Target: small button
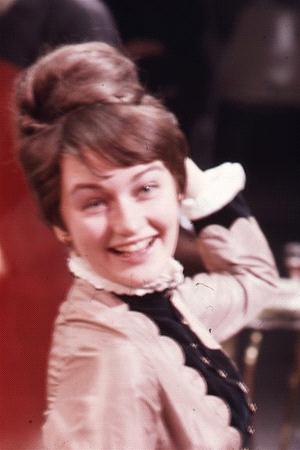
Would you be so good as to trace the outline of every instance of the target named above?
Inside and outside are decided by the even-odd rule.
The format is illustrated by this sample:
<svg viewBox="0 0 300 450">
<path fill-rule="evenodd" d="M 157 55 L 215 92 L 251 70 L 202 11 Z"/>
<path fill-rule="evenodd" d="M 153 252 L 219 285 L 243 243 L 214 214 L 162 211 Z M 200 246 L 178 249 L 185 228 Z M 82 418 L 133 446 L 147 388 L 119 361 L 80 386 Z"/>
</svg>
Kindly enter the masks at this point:
<svg viewBox="0 0 300 450">
<path fill-rule="evenodd" d="M 247 428 L 247 432 L 251 435 L 253 435 L 255 432 L 255 430 L 253 426 L 248 426 Z"/>
<path fill-rule="evenodd" d="M 199 346 L 198 345 L 197 343 L 190 343 L 190 346 L 195 349 Z"/>
<path fill-rule="evenodd" d="M 255 413 L 257 410 L 257 405 L 254 403 L 252 402 L 248 404 L 248 406 L 251 412 Z"/>
<path fill-rule="evenodd" d="M 211 361 L 207 358 L 203 356 L 200 357 L 200 358 L 203 363 L 210 366 L 211 365 Z"/>
<path fill-rule="evenodd" d="M 224 370 L 220 369 L 217 371 L 220 377 L 223 378 L 227 378 L 228 375 Z"/>
<path fill-rule="evenodd" d="M 240 389 L 243 391 L 241 392 L 248 393 L 248 389 L 247 387 L 243 382 L 239 381 L 237 384 Z"/>
</svg>

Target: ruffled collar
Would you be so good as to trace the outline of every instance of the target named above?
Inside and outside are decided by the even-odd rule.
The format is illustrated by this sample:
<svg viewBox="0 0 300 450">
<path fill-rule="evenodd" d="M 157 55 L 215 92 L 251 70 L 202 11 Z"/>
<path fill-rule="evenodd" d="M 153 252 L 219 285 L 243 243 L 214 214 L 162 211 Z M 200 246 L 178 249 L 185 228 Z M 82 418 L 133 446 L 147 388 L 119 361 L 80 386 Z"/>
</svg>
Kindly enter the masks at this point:
<svg viewBox="0 0 300 450">
<path fill-rule="evenodd" d="M 115 283 L 103 277 L 95 272 L 87 261 L 83 258 L 71 253 L 67 261 L 70 272 L 76 277 L 84 280 L 90 284 L 95 288 L 99 290 L 103 290 L 114 293 L 118 295 L 133 295 L 142 296 L 156 291 L 160 292 L 166 289 L 174 288 L 183 282 L 184 278 L 182 265 L 176 260 L 174 258 L 170 258 L 169 263 L 164 273 L 163 273 L 154 281 L 144 285 L 143 287 L 135 288 Z"/>
</svg>

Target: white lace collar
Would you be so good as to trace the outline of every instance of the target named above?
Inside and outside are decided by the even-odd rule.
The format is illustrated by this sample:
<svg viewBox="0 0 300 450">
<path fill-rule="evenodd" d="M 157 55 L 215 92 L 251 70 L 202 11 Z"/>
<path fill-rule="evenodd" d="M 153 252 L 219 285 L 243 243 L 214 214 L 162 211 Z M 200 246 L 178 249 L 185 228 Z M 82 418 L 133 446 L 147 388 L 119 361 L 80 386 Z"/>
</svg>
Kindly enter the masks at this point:
<svg viewBox="0 0 300 450">
<path fill-rule="evenodd" d="M 156 292 L 160 292 L 168 288 L 174 288 L 184 281 L 183 268 L 181 264 L 173 258 L 170 258 L 168 268 L 165 273 L 161 275 L 152 283 L 147 284 L 142 288 L 133 288 L 123 285 L 114 283 L 99 275 L 94 271 L 86 260 L 71 253 L 68 259 L 68 265 L 69 269 L 74 276 L 87 282 L 95 288 L 99 290 L 103 290 L 114 293 L 118 295 L 133 295 L 142 296 L 148 293 Z M 219 344 L 215 341 L 211 335 L 188 308 L 185 303 L 175 291 L 170 298 L 170 300 L 174 306 L 181 314 L 190 328 L 206 346 L 212 349 L 220 349 Z"/>
<path fill-rule="evenodd" d="M 75 277 L 83 279 L 97 289 L 104 290 L 120 295 L 133 295 L 142 296 L 148 293 L 158 291 L 162 291 L 168 288 L 173 288 L 182 283 L 184 278 L 183 273 L 183 267 L 178 261 L 171 257 L 166 271 L 162 274 L 154 281 L 145 285 L 140 288 L 135 288 L 115 283 L 107 279 L 96 273 L 85 259 L 78 256 L 73 253 L 71 253 L 67 261 L 69 270 Z"/>
</svg>

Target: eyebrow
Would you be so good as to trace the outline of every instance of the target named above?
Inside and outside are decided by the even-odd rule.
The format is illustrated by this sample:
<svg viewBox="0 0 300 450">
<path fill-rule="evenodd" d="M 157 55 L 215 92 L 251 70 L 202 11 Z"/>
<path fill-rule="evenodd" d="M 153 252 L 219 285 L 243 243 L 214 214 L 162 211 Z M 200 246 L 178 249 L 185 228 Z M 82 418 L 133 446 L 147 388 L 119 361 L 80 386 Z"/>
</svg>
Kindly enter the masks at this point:
<svg viewBox="0 0 300 450">
<path fill-rule="evenodd" d="M 71 190 L 71 194 L 73 195 L 77 193 L 78 191 L 83 190 L 100 190 L 103 188 L 99 185 L 94 183 L 77 183 Z"/>
<path fill-rule="evenodd" d="M 71 191 L 72 195 L 76 193 L 80 190 L 102 190 L 103 188 L 102 186 L 96 183 L 79 183 L 75 185 Z M 155 165 L 144 169 L 137 173 L 132 177 L 131 181 L 135 181 L 141 177 L 149 172 L 157 171 L 161 172 L 162 171 L 162 167 Z M 99 176 L 102 180 L 106 180 L 112 177 L 110 176 L 112 175 L 99 175 Z"/>
<path fill-rule="evenodd" d="M 132 177 L 132 181 L 136 181 L 136 180 L 144 175 L 149 172 L 155 171 L 159 171 L 161 172 L 163 170 L 162 167 L 155 165 L 152 166 L 147 168 L 146 168 L 140 172 L 139 172 Z"/>
</svg>

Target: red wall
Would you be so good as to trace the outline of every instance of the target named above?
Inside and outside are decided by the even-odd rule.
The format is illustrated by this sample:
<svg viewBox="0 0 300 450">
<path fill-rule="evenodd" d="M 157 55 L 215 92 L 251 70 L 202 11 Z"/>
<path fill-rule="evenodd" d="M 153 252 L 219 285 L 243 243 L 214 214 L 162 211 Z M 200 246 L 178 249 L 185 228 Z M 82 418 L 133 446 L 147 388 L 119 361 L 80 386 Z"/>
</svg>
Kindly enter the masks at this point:
<svg viewBox="0 0 300 450">
<path fill-rule="evenodd" d="M 0 247 L 2 255 L 2 265 L 0 261 L 0 322 L 1 379 L 0 420 L 1 426 L 0 447 L 15 450 L 26 448 L 33 449 L 33 442 L 42 422 L 42 412 L 45 406 L 45 372 L 52 325 L 58 305 L 63 298 L 70 283 L 70 279 L 65 267 L 65 255 L 63 250 L 54 238 L 51 232 L 39 219 L 35 205 L 14 155 L 12 120 L 10 109 L 10 101 L 13 84 L 18 70 L 4 61 L 0 61 Z M 3 268 L 3 257 L 5 264 Z"/>
</svg>

